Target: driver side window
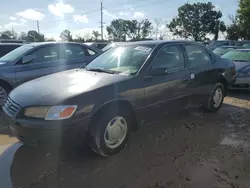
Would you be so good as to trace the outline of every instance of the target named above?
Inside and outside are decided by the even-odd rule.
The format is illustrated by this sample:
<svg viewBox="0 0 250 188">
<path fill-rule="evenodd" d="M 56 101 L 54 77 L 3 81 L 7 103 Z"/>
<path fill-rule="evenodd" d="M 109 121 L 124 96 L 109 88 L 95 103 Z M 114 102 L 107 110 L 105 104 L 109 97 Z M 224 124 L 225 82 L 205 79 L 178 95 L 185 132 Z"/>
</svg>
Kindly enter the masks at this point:
<svg viewBox="0 0 250 188">
<path fill-rule="evenodd" d="M 37 63 L 38 62 L 43 62 L 54 61 L 59 59 L 59 52 L 58 47 L 54 46 L 46 46 L 48 47 L 43 47 L 36 50 L 30 54 L 28 55 L 32 55 L 36 58 L 33 61 Z"/>
<path fill-rule="evenodd" d="M 165 68 L 169 71 L 167 72 L 172 72 L 180 70 L 182 70 L 185 68 L 185 64 L 183 54 L 179 46 L 175 45 L 171 45 L 173 46 L 167 46 L 162 48 L 153 61 L 152 65 L 152 69 L 163 68 Z"/>
</svg>

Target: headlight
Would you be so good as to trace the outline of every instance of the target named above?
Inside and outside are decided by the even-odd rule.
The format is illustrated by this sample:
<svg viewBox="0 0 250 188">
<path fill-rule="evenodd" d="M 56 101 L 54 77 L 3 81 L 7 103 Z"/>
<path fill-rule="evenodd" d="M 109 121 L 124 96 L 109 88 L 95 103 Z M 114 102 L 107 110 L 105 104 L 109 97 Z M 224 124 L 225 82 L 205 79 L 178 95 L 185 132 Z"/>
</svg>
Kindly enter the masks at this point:
<svg viewBox="0 0 250 188">
<path fill-rule="evenodd" d="M 61 106 L 43 107 L 30 107 L 25 109 L 24 114 L 25 116 L 30 117 L 38 118 L 42 118 L 46 120 L 61 120 L 71 118 L 75 111 L 76 111 L 77 107 L 76 105 L 63 105 L 65 106 Z"/>
</svg>

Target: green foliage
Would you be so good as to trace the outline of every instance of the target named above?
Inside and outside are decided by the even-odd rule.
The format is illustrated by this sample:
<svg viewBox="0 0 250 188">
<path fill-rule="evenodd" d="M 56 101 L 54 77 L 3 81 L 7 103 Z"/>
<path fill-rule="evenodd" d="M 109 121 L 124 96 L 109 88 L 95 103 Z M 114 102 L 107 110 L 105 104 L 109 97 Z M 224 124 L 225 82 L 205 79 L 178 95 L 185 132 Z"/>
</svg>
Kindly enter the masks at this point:
<svg viewBox="0 0 250 188">
<path fill-rule="evenodd" d="M 115 41 L 126 41 L 128 37 L 129 38 L 134 41 L 148 38 L 152 31 L 152 23 L 148 20 L 147 19 L 139 21 L 135 20 L 129 20 L 119 19 L 115 19 L 117 20 L 113 20 L 110 25 L 106 27 L 109 36 Z"/>
<path fill-rule="evenodd" d="M 206 3 L 202 3 L 198 2 L 198 3 L 191 4 L 187 3 L 179 8 L 178 11 L 178 16 L 172 19 L 172 21 L 167 25 L 170 30 L 174 35 L 178 35 L 182 37 L 187 39 L 190 38 L 194 39 L 196 41 L 201 41 L 205 39 L 207 34 L 214 34 L 216 39 L 218 36 L 219 31 L 226 31 L 225 24 L 219 20 L 222 16 L 222 15 L 221 11 L 217 11 L 215 10 L 215 6 L 210 2 Z"/>
<path fill-rule="evenodd" d="M 246 40 L 250 40 L 250 0 L 240 0 L 239 3 L 239 7 L 237 12 L 238 14 L 238 26 L 241 30 L 241 37 Z"/>
<path fill-rule="evenodd" d="M 241 28 L 239 23 L 239 19 L 238 16 L 232 16 L 232 14 L 229 18 L 232 22 L 233 23 L 228 26 L 227 27 L 227 34 L 226 38 L 229 40 L 238 40 L 245 37 L 242 36 L 244 35 Z"/>
<path fill-rule="evenodd" d="M 28 31 L 27 36 L 23 39 L 26 40 L 28 42 L 44 42 L 45 40 L 45 38 L 43 34 L 41 34 L 34 30 L 30 30 L 32 31 Z"/>
<path fill-rule="evenodd" d="M 67 30 L 63 30 L 60 35 L 61 40 L 64 41 L 73 41 L 73 39 L 72 35 L 70 31 L 66 29 Z"/>
<path fill-rule="evenodd" d="M 0 39 L 16 39 L 17 38 L 17 34 L 16 33 L 9 30 L 5 30 L 7 31 L 0 32 Z"/>
</svg>

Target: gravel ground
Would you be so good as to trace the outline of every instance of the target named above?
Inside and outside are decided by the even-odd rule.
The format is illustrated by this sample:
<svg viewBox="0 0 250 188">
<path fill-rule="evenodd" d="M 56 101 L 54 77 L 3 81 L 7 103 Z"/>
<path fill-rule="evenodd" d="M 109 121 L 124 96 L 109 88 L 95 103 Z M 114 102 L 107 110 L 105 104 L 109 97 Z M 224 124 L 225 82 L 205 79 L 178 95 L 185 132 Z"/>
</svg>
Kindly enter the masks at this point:
<svg viewBox="0 0 250 188">
<path fill-rule="evenodd" d="M 17 141 L 4 127 L 0 132 L 0 146 L 7 148 L 0 158 L 0 187 L 37 188 L 53 188 L 58 187 L 67 188 L 71 187 L 76 188 L 80 187 L 93 188 L 183 188 L 249 188 L 250 180 L 250 93 L 232 93 L 225 100 L 223 107 L 218 113 L 212 114 L 207 114 L 202 112 L 198 109 L 191 109 L 171 117 L 167 117 L 154 123 L 148 124 L 143 127 L 137 132 L 132 134 L 127 147 L 120 153 L 114 156 L 107 158 L 103 158 L 96 155 L 91 152 L 86 148 L 81 150 L 65 149 L 62 153 L 57 150 L 44 151 L 40 149 L 33 148 L 29 148 L 20 144 L 12 144 Z"/>
</svg>

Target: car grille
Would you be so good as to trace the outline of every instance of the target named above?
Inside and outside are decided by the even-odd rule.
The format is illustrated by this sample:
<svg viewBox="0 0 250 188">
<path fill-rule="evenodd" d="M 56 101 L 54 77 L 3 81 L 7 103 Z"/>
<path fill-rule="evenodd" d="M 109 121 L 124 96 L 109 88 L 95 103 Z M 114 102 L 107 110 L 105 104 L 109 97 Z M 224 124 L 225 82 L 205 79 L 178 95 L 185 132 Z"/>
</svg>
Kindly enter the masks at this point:
<svg viewBox="0 0 250 188">
<path fill-rule="evenodd" d="M 11 116 L 13 116 L 17 114 L 20 109 L 20 106 L 16 103 L 15 103 L 9 96 L 5 102 L 5 103 L 3 107 L 4 111 L 10 115 Z"/>
</svg>

